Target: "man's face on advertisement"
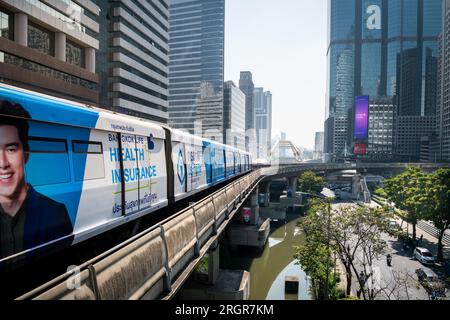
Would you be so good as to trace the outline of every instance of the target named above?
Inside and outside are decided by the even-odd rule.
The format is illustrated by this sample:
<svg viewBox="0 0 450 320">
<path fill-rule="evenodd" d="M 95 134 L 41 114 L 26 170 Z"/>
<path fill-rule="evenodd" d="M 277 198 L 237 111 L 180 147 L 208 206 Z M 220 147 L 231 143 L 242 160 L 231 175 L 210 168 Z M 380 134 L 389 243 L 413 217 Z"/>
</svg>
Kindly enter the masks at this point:
<svg viewBox="0 0 450 320">
<path fill-rule="evenodd" d="M 17 128 L 10 125 L 0 125 L 0 203 L 3 201 L 14 200 L 18 197 L 25 186 L 25 178 L 24 167 L 26 160 L 26 158 L 22 143 L 20 140 Z"/>
</svg>

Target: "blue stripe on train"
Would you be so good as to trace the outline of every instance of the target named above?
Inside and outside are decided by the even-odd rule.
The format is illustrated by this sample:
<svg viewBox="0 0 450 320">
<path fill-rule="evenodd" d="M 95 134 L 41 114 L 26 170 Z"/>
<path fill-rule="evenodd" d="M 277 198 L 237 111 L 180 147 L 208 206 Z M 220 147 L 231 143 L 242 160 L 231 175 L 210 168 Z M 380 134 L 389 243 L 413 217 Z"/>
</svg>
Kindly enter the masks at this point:
<svg viewBox="0 0 450 320">
<path fill-rule="evenodd" d="M 91 128 L 95 128 L 99 117 L 98 112 L 59 101 L 12 89 L 0 87 L 0 98 L 21 105 L 30 115 L 32 120 L 39 121 L 29 121 L 30 127 L 29 136 L 38 138 L 37 141 L 30 141 L 30 145 L 39 143 L 40 138 L 62 139 L 67 142 L 67 153 L 35 153 L 31 152 L 25 169 L 27 182 L 31 184 L 37 191 L 58 202 L 65 204 L 73 225 L 75 221 L 83 188 L 83 178 L 86 166 L 87 154 L 72 154 L 71 149 L 73 140 L 89 141 Z M 50 143 L 43 142 L 46 150 L 54 151 Z M 61 148 L 56 143 L 55 147 Z"/>
<path fill-rule="evenodd" d="M 11 102 L 18 103 L 28 111 L 33 119 L 43 121 L 83 127 L 94 128 L 97 122 L 99 116 L 98 112 L 59 101 L 50 99 L 33 94 L 31 94 L 4 87 L 0 87 L 0 98 Z"/>
</svg>

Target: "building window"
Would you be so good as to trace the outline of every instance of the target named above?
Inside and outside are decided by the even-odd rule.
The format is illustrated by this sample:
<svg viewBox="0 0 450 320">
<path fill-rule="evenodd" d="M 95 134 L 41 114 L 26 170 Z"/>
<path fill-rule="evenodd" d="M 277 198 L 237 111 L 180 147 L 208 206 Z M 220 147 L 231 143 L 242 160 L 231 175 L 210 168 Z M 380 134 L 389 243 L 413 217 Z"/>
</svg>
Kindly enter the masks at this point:
<svg viewBox="0 0 450 320">
<path fill-rule="evenodd" d="M 67 83 L 83 87 L 88 89 L 95 90 L 97 89 L 97 84 L 77 77 L 42 65 L 36 63 L 13 55 L 0 51 L 0 62 L 2 62 L 20 67 L 27 70 L 35 72 L 41 75 L 46 77 L 53 78 L 67 82 Z"/>
<path fill-rule="evenodd" d="M 71 42 L 67 41 L 66 44 L 66 62 L 80 67 L 84 67 L 84 48 L 75 44 Z"/>
<path fill-rule="evenodd" d="M 11 15 L 3 10 L 4 9 L 0 9 L 0 37 L 3 37 L 12 40 L 12 30 L 13 30 L 12 26 L 12 22 Z"/>
<path fill-rule="evenodd" d="M 35 49 L 43 53 L 54 56 L 54 34 L 51 32 L 44 29 L 33 24 L 28 24 L 28 47 Z"/>
</svg>

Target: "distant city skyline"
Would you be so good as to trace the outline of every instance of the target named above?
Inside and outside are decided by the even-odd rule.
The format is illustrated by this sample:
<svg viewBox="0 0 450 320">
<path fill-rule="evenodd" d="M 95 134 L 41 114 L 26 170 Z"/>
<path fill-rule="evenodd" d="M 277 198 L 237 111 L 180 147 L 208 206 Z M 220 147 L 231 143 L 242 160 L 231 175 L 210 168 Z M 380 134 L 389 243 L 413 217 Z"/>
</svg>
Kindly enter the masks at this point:
<svg viewBox="0 0 450 320">
<path fill-rule="evenodd" d="M 225 6 L 225 79 L 239 83 L 240 71 L 252 71 L 255 87 L 263 87 L 273 94 L 273 107 L 272 138 L 283 131 L 294 144 L 314 150 L 315 132 L 324 130 L 326 87 L 326 54 L 327 32 L 327 1 L 293 0 L 274 1 L 270 0 L 227 0 Z"/>
</svg>

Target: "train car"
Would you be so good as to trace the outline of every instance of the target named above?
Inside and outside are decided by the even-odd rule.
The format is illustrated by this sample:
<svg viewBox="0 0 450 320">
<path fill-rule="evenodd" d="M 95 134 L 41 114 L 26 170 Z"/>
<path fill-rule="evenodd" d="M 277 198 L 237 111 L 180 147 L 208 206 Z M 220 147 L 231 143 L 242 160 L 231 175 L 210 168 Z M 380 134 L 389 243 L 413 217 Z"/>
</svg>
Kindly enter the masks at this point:
<svg viewBox="0 0 450 320">
<path fill-rule="evenodd" d="M 64 246 L 77 243 L 167 205 L 167 174 L 165 148 L 165 131 L 160 127 L 150 123 L 79 105 L 60 99 L 54 99 L 1 84 L 0 89 L 0 203 L 2 231 L 10 218 L 19 221 L 15 225 L 11 224 L 11 232 L 2 234 L 1 241 L 0 259 L 21 254 L 48 244 Z"/>
<path fill-rule="evenodd" d="M 174 201 L 178 201 L 195 193 L 203 190 L 209 186 L 207 179 L 207 172 L 205 166 L 205 161 L 203 153 L 203 139 L 178 130 L 166 128 L 167 136 L 170 141 L 171 155 L 173 166 L 172 173 L 173 187 L 173 191 L 169 190 L 169 194 L 173 193 L 173 197 Z"/>
<path fill-rule="evenodd" d="M 9 86 L 0 84 L 0 227 L 0 264 L 28 256 L 51 247 L 60 249 L 83 241 L 167 206 L 171 202 L 187 197 L 216 184 L 249 171 L 251 158 L 250 154 L 231 147 L 142 120 Z"/>
</svg>

